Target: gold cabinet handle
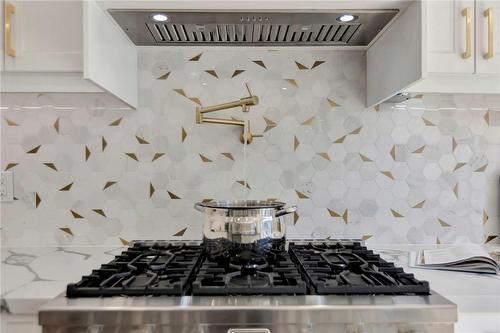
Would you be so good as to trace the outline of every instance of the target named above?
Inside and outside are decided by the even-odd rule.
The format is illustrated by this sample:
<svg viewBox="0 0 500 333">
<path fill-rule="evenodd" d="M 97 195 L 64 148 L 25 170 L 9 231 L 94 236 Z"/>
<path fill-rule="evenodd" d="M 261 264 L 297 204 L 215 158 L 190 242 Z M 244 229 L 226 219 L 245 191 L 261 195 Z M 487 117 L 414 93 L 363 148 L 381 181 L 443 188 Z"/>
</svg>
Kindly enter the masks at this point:
<svg viewBox="0 0 500 333">
<path fill-rule="evenodd" d="M 12 46 L 12 16 L 15 12 L 15 7 L 14 5 L 10 3 L 6 3 L 5 6 L 5 37 L 4 35 L 5 41 L 5 51 L 8 56 L 15 57 L 16 55 L 15 49 Z"/>
<path fill-rule="evenodd" d="M 465 52 L 462 53 L 462 57 L 463 59 L 467 59 L 471 57 L 472 53 L 472 14 L 471 9 L 470 7 L 466 7 L 466 8 L 462 10 L 461 14 L 464 18 L 465 16 L 466 24 L 466 48 Z"/>
<path fill-rule="evenodd" d="M 483 54 L 484 59 L 489 59 L 493 57 L 494 56 L 493 45 L 493 38 L 494 40 L 493 33 L 494 28 L 493 19 L 493 8 L 488 8 L 488 9 L 484 11 L 483 15 L 485 16 L 483 17 L 487 17 L 488 31 L 488 49 L 487 53 Z"/>
</svg>

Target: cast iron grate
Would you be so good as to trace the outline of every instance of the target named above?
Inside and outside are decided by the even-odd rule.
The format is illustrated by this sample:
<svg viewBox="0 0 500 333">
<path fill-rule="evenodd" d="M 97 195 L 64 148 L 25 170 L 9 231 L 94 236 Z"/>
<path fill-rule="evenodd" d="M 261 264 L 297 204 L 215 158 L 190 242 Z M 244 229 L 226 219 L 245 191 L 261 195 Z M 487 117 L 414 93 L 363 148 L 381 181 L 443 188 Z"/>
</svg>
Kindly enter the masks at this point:
<svg viewBox="0 0 500 333">
<path fill-rule="evenodd" d="M 366 294 L 402 295 L 415 294 L 430 294 L 428 281 L 419 281 L 411 274 L 405 273 L 404 270 L 384 260 L 377 254 L 363 246 L 358 242 L 339 242 L 329 241 L 324 243 L 315 242 L 300 244 L 291 243 L 288 251 L 301 268 L 301 272 L 314 292 L 318 294 L 341 294 L 345 295 Z"/>
<path fill-rule="evenodd" d="M 102 265 L 99 269 L 93 270 L 91 274 L 83 277 L 81 281 L 67 286 L 67 297 L 89 297 L 125 295 L 130 296 L 153 295 L 181 295 L 187 292 L 190 287 L 190 283 L 198 263 L 202 257 L 203 249 L 201 245 L 188 245 L 184 243 L 176 243 L 145 241 L 132 244 L 129 248 L 107 264 Z"/>
</svg>

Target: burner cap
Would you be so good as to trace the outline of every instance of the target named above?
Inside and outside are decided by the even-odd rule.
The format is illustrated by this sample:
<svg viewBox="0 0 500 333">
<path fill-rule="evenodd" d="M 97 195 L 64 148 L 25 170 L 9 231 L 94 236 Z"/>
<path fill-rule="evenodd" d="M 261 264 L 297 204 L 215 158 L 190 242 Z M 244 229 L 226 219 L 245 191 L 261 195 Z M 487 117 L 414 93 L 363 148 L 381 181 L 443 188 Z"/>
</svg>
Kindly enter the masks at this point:
<svg viewBox="0 0 500 333">
<path fill-rule="evenodd" d="M 265 274 L 258 273 L 254 275 L 242 275 L 240 274 L 228 277 L 228 285 L 235 287 L 243 287 L 250 288 L 267 287 L 271 285 L 270 278 Z"/>
</svg>

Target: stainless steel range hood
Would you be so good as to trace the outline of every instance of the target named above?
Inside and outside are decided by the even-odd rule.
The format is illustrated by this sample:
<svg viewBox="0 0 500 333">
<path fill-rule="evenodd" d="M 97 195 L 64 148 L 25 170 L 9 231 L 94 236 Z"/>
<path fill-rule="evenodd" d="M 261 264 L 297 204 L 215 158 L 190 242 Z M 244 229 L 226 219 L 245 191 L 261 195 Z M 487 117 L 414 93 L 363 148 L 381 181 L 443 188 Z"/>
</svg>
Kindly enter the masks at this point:
<svg viewBox="0 0 500 333">
<path fill-rule="evenodd" d="M 399 11 L 395 9 L 384 10 L 308 12 L 216 12 L 133 10 L 109 9 L 109 12 L 136 45 L 167 45 L 262 46 L 367 46 L 394 17 Z"/>
</svg>

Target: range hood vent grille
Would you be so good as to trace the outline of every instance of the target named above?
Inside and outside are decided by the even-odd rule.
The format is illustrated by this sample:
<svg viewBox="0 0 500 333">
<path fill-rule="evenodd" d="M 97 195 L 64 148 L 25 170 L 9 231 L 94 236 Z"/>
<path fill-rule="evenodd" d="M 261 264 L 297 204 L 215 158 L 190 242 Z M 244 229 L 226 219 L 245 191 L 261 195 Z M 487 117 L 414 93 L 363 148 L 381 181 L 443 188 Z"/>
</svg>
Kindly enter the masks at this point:
<svg viewBox="0 0 500 333">
<path fill-rule="evenodd" d="M 168 24 L 148 23 L 146 24 L 156 43 L 166 44 L 189 43 L 261 43 L 268 44 L 281 43 L 325 43 L 348 44 L 361 26 L 361 24 L 326 24 L 305 26 L 301 25 L 275 24 L 257 24 L 253 25 L 245 24 L 217 24 L 205 25 L 183 24 Z"/>
<path fill-rule="evenodd" d="M 397 10 L 359 11 L 353 13 L 356 19 L 352 22 L 347 23 L 338 21 L 341 12 L 318 13 L 270 13 L 216 12 L 167 12 L 168 20 L 164 22 L 156 22 L 151 18 L 155 11 L 120 10 L 110 9 L 110 13 L 129 36 L 136 45 L 248 45 L 293 46 L 336 45 L 346 45 L 363 46 L 368 44 L 392 19 L 397 14 Z"/>
</svg>

